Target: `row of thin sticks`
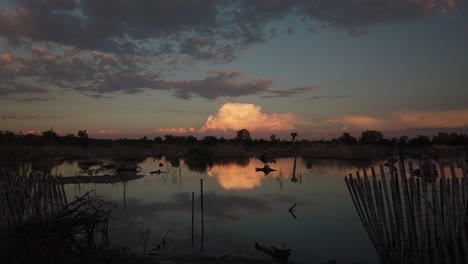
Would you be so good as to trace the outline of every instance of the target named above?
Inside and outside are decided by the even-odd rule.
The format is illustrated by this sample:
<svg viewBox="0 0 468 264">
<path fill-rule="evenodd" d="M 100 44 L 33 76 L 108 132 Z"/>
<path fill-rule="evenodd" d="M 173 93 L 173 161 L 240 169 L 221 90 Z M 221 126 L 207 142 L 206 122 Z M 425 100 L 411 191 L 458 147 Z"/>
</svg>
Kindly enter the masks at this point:
<svg viewBox="0 0 468 264">
<path fill-rule="evenodd" d="M 55 214 L 62 209 L 68 204 L 63 185 L 58 182 L 56 178 L 46 171 L 36 171 L 26 167 L 13 169 L 7 168 L 0 168 L 0 230 L 5 230 L 9 228 L 25 222 L 31 219 L 39 220 Z"/>
<path fill-rule="evenodd" d="M 468 226 L 467 216 L 468 212 L 468 181 L 465 163 L 461 167 L 461 171 L 458 176 L 453 166 L 446 167 L 428 165 L 426 160 L 426 165 L 419 161 L 419 169 L 414 169 L 411 161 L 407 163 L 409 171 L 405 171 L 405 164 L 400 162 L 398 168 L 379 166 L 380 174 L 378 175 L 372 166 L 369 177 L 367 169 L 356 173 L 355 177 L 351 174 L 344 178 L 359 216 L 365 228 L 383 263 L 468 263 L 468 238 L 467 234 Z M 452 174 L 447 178 L 446 173 Z M 416 177 L 417 173 L 421 177 Z"/>
</svg>

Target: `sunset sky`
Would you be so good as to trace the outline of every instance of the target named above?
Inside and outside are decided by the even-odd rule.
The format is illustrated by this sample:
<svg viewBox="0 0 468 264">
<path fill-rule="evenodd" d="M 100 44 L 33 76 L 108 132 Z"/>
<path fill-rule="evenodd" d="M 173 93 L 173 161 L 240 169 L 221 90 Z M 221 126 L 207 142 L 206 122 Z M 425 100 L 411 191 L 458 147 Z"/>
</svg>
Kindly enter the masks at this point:
<svg viewBox="0 0 468 264">
<path fill-rule="evenodd" d="M 44 131 L 52 127 L 63 134 L 89 129 L 91 137 L 108 138 L 155 136 L 167 134 L 194 135 L 200 138 L 208 134 L 233 138 L 237 130 L 247 128 L 254 137 L 269 137 L 272 133 L 286 138 L 294 130 L 301 138 L 316 139 L 334 137 L 348 131 L 356 136 L 368 128 L 383 131 L 385 136 L 432 134 L 439 131 L 468 132 L 468 1 L 460 0 L 163 0 L 0 0 L 0 129 L 17 132 Z"/>
</svg>

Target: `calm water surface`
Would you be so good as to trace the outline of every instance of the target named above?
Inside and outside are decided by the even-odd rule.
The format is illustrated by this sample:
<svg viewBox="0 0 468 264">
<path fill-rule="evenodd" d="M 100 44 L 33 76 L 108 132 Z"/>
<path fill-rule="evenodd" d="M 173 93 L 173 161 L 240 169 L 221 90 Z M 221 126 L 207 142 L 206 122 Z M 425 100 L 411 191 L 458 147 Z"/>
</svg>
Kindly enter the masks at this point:
<svg viewBox="0 0 468 264">
<path fill-rule="evenodd" d="M 375 164 L 358 164 L 347 161 L 333 160 L 314 160 L 308 161 L 298 158 L 295 175 L 293 178 L 294 158 L 277 159 L 276 163 L 270 163 L 271 167 L 278 170 L 265 175 L 262 171 L 256 172 L 255 168 L 265 166 L 262 162 L 256 159 L 249 159 L 221 164 L 216 164 L 202 172 L 191 171 L 182 160 L 179 167 L 174 167 L 163 158 L 159 159 L 148 158 L 140 164 L 144 178 L 125 183 L 105 184 L 75 184 L 65 185 L 69 198 L 95 189 L 94 195 L 101 196 L 116 204 L 111 236 L 113 244 L 140 250 L 142 243 L 142 232 L 149 230 L 148 248 L 152 248 L 159 244 L 167 233 L 167 247 L 175 253 L 186 253 L 191 247 L 191 195 L 195 192 L 195 249 L 200 250 L 200 178 L 204 183 L 205 252 L 215 255 L 225 254 L 252 257 L 267 258 L 264 254 L 254 249 L 254 242 L 281 247 L 285 244 L 292 249 L 292 260 L 304 263 L 325 261 L 335 259 L 340 263 L 378 263 L 378 257 L 360 222 L 345 184 L 344 175 Z M 56 168 L 55 172 L 67 176 L 79 175 L 80 171 L 77 162 L 63 164 Z M 296 219 L 287 210 L 296 203 L 295 211 Z M 159 169 L 165 173 L 151 175 L 150 172 Z M 160 169 L 159 163 L 164 164 Z"/>
</svg>

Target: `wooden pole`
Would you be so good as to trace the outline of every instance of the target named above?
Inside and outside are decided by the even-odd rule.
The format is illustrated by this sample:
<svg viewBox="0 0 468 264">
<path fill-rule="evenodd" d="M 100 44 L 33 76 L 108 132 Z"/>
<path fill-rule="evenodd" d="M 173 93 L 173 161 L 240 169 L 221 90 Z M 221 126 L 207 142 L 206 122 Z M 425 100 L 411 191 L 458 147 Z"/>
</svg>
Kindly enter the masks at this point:
<svg viewBox="0 0 468 264">
<path fill-rule="evenodd" d="M 204 246 L 204 214 L 203 197 L 203 179 L 200 179 L 201 195 L 201 252 L 203 252 Z"/>
<path fill-rule="evenodd" d="M 193 249 L 194 243 L 194 192 L 192 192 L 192 206 L 191 223 L 191 243 Z"/>
</svg>

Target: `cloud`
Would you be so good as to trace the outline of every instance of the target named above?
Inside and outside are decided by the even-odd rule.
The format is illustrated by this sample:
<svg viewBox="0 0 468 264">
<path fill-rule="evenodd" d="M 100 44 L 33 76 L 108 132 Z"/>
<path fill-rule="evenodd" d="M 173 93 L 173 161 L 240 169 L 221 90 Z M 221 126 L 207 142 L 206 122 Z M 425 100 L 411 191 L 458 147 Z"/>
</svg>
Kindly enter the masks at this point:
<svg viewBox="0 0 468 264">
<path fill-rule="evenodd" d="M 366 34 L 369 26 L 377 24 L 382 24 L 400 22 L 406 23 L 423 19 L 437 12 L 444 14 L 456 8 L 461 1 L 449 0 L 396 0 L 392 1 L 382 0 L 359 0 L 355 1 L 335 0 L 314 0 L 312 1 L 301 1 L 301 7 L 297 11 L 299 14 L 311 19 L 321 21 L 326 25 L 333 28 L 341 28 L 346 30 L 353 35 L 359 35 Z"/>
<path fill-rule="evenodd" d="M 266 97 L 288 97 L 297 94 L 305 92 L 313 89 L 317 87 L 315 86 L 307 85 L 309 86 L 301 86 L 289 89 L 279 89 L 267 88 L 266 91 L 268 91 L 270 93 L 275 94 L 271 96 L 263 96 Z"/>
<path fill-rule="evenodd" d="M 168 134 L 175 133 L 175 134 L 186 133 L 188 132 L 188 130 L 183 128 L 172 128 L 168 129 L 158 129 L 154 132 L 159 133 L 164 133 Z"/>
<path fill-rule="evenodd" d="M 4 120 L 8 120 L 17 119 L 15 118 L 17 117 L 8 115 L 6 116 L 2 116 L 2 119 Z"/>
<path fill-rule="evenodd" d="M 312 96 L 308 98 L 312 100 L 323 99 L 344 99 L 352 97 L 349 95 L 343 95 L 331 96 L 327 96 L 315 95 L 317 96 Z"/>
<path fill-rule="evenodd" d="M 204 71 L 210 74 L 201 80 L 175 80 L 165 81 L 164 84 L 167 88 L 174 90 L 174 96 L 184 99 L 189 99 L 194 95 L 208 99 L 214 99 L 220 97 L 228 97 L 250 95 L 258 94 L 267 91 L 270 86 L 272 85 L 273 81 L 269 79 L 244 79 L 239 71 L 210 70 L 212 71 Z"/>
<path fill-rule="evenodd" d="M 146 89 L 170 91 L 176 97 L 183 99 L 189 99 L 195 96 L 211 100 L 221 97 L 233 97 L 265 93 L 277 96 L 287 96 L 305 92 L 314 86 L 304 86 L 291 89 L 272 89 L 273 80 L 258 78 L 245 78 L 242 72 L 237 70 L 217 69 L 198 69 L 197 71 L 205 76 L 201 79 L 187 80 L 164 80 L 164 73 L 167 69 L 162 68 L 156 69 L 157 63 L 162 61 L 163 65 L 166 65 L 166 58 L 153 59 L 148 57 L 124 55 L 116 55 L 93 51 L 70 55 L 65 49 L 57 49 L 53 52 L 40 47 L 30 47 L 30 58 L 7 53 L 0 58 L 0 80 L 4 81 L 0 88 L 0 95 L 16 93 L 31 93 L 48 92 L 45 88 L 27 86 L 18 84 L 18 80 L 22 78 L 28 78 L 33 80 L 37 83 L 47 87 L 76 92 L 98 99 L 112 98 L 111 94 L 119 93 L 126 94 L 137 94 L 142 92 Z"/>
<path fill-rule="evenodd" d="M 82 0 L 78 1 L 66 0 L 62 1 L 52 0 L 16 0 L 14 8 L 0 7 L 0 36 L 6 37 L 11 44 L 34 42 L 55 43 L 71 46 L 83 50 L 94 50 L 105 52 L 147 55 L 154 56 L 171 53 L 188 55 L 197 60 L 231 61 L 237 54 L 252 44 L 265 42 L 270 36 L 269 32 L 273 27 L 273 23 L 292 15 L 298 16 L 305 20 L 321 21 L 328 27 L 344 29 L 354 35 L 365 34 L 369 25 L 400 22 L 410 22 L 425 18 L 436 13 L 447 14 L 461 4 L 461 0 L 358 0 L 354 1 L 338 0 L 263 0 L 253 1 L 249 0 L 229 1 L 207 0 L 202 1 L 184 0 L 171 1 L 121 0 Z"/>
<path fill-rule="evenodd" d="M 41 1 L 25 0 L 18 2 L 16 9 L 6 9 L 0 13 L 0 36 L 7 37 L 10 43 L 18 43 L 25 39 L 31 39 L 35 41 L 52 42 L 68 45 L 86 50 L 96 50 L 108 52 L 158 55 L 172 51 L 182 54 L 187 54 L 198 59 L 230 60 L 235 57 L 235 53 L 250 43 L 264 41 L 261 23 L 271 21 L 275 17 L 269 16 L 261 20 L 256 19 L 250 14 L 239 21 L 238 12 L 244 13 L 250 5 L 211 0 L 201 1 L 184 0 L 172 1 L 146 1 L 142 0 L 128 1 L 100 0 L 62 1 L 70 4 L 57 4 L 57 0 L 47 0 Z"/>
<path fill-rule="evenodd" d="M 295 115 L 290 113 L 282 114 L 266 114 L 261 112 L 261 107 L 253 104 L 231 103 L 227 103 L 222 105 L 215 115 L 210 115 L 201 130 L 202 131 L 219 130 L 224 131 L 246 129 L 253 131 L 282 131 L 295 129 L 296 124 L 301 122 Z"/>
<path fill-rule="evenodd" d="M 22 102 L 26 103 L 33 102 L 44 101 L 48 101 L 51 99 L 45 98 L 32 97 L 30 98 L 25 98 L 17 99 L 18 102 Z"/>
<path fill-rule="evenodd" d="M 369 115 L 340 115 L 328 117 L 323 120 L 323 123 L 336 125 L 339 129 L 346 130 L 364 130 L 368 129 L 383 130 L 400 130 L 422 128 L 455 128 L 468 126 L 468 110 L 462 110 L 460 111 L 430 112 L 401 112 L 385 113 L 373 116 Z"/>
<path fill-rule="evenodd" d="M 29 135 L 27 134 L 36 135 L 41 135 L 42 133 L 42 131 L 38 130 L 29 130 L 25 132 L 22 134 Z"/>
<path fill-rule="evenodd" d="M 31 85 L 23 84 L 16 83 L 11 81 L 5 81 L 2 83 L 0 83 L 0 96 L 2 96 L 14 94 L 43 93 L 47 93 L 47 89 Z"/>
<path fill-rule="evenodd" d="M 203 126 L 198 129 L 192 128 L 188 129 L 184 128 L 163 128 L 145 132 L 145 134 L 186 134 L 188 133 L 202 136 L 207 134 L 214 135 L 226 136 L 227 133 L 231 134 L 236 131 L 243 129 L 247 129 L 251 132 L 255 132 L 256 135 L 265 134 L 271 135 L 271 131 L 279 134 L 286 133 L 288 136 L 291 130 L 295 130 L 297 125 L 307 123 L 292 113 L 277 114 L 279 113 L 270 114 L 262 113 L 261 107 L 253 104 L 239 103 L 224 103 L 215 114 L 209 116 Z"/>
<path fill-rule="evenodd" d="M 97 134 L 102 135 L 113 135 L 120 134 L 120 131 L 118 130 L 99 130 L 97 133 Z"/>
<path fill-rule="evenodd" d="M 31 54 L 30 58 L 4 53 L 0 59 L 0 81 L 4 81 L 0 86 L 0 95 L 16 93 L 46 93 L 47 89 L 18 83 L 20 79 L 28 78 L 33 80 L 40 85 L 78 92 L 93 97 L 106 97 L 102 94 L 117 92 L 131 94 L 140 93 L 145 87 L 161 89 L 158 79 L 159 75 L 157 71 L 147 72 L 144 65 L 152 60 L 143 57 L 126 55 L 116 56 L 93 51 L 89 52 L 83 52 L 78 55 L 68 55 L 66 51 L 60 52 L 51 52 L 42 48 L 30 47 Z"/>
</svg>

